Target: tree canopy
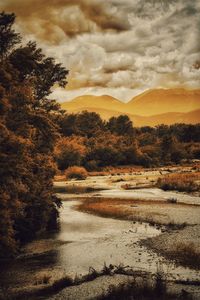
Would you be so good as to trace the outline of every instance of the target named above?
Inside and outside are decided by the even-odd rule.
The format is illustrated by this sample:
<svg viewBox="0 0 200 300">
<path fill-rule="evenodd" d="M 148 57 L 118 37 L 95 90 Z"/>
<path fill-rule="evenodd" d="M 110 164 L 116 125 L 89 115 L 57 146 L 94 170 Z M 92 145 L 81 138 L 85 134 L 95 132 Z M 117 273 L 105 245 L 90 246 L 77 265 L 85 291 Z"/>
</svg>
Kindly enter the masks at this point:
<svg viewBox="0 0 200 300">
<path fill-rule="evenodd" d="M 57 141 L 57 145 L 55 155 L 57 163 L 59 169 L 63 171 L 70 166 L 74 165 L 83 166 L 89 171 L 93 170 L 97 170 L 106 166 L 131 165 L 141 165 L 146 167 L 157 166 L 173 163 L 178 163 L 183 159 L 196 159 L 200 158 L 200 124 L 193 125 L 187 124 L 175 124 L 170 126 L 162 124 L 156 127 L 147 126 L 139 128 L 135 128 L 127 115 L 120 115 L 116 117 L 111 117 L 108 121 L 102 120 L 100 116 L 93 112 L 84 111 L 77 114 L 63 114 L 59 121 L 61 130 L 60 132 L 63 137 Z"/>
<path fill-rule="evenodd" d="M 43 231 L 54 227 L 57 222 L 59 201 L 53 193 L 53 177 L 55 173 L 55 165 L 52 154 L 54 147 L 55 141 L 58 135 L 58 126 L 54 121 L 56 116 L 60 113 L 59 105 L 47 98 L 54 84 L 65 87 L 68 71 L 59 64 L 57 64 L 53 58 L 45 57 L 40 48 L 38 48 L 35 42 L 30 42 L 24 46 L 21 43 L 21 36 L 13 30 L 13 26 L 15 19 L 15 15 L 2 12 L 0 15 L 0 68 L 0 256 L 9 256 L 14 254 L 21 243 L 33 238 L 39 233 Z"/>
</svg>

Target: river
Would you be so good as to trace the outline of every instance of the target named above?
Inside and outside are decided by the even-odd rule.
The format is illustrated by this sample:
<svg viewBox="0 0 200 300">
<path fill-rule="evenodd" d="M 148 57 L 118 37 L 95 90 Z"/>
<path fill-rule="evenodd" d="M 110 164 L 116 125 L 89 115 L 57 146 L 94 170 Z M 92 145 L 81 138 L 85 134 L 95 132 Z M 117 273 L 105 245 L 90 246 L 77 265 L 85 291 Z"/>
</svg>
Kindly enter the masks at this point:
<svg viewBox="0 0 200 300">
<path fill-rule="evenodd" d="M 118 265 L 122 264 L 130 267 L 134 270 L 140 270 L 155 273 L 160 267 L 166 275 L 168 279 L 185 279 L 195 280 L 199 278 L 199 271 L 192 270 L 188 268 L 178 267 L 169 261 L 140 245 L 139 242 L 143 239 L 161 234 L 161 230 L 146 223 L 142 223 L 127 221 L 122 221 L 110 218 L 104 218 L 81 212 L 75 209 L 80 200 L 69 200 L 62 193 L 63 205 L 60 211 L 60 219 L 61 227 L 59 232 L 52 235 L 36 241 L 29 245 L 27 254 L 20 257 L 10 264 L 5 264 L 1 269 L 0 281 L 5 283 L 8 288 L 19 288 L 24 285 L 25 286 L 36 285 L 36 279 L 38 274 L 51 274 L 52 279 L 61 276 L 68 275 L 73 278 L 78 275 L 82 275 L 87 274 L 90 267 L 100 270 L 103 268 L 104 264 L 108 265 Z"/>
</svg>

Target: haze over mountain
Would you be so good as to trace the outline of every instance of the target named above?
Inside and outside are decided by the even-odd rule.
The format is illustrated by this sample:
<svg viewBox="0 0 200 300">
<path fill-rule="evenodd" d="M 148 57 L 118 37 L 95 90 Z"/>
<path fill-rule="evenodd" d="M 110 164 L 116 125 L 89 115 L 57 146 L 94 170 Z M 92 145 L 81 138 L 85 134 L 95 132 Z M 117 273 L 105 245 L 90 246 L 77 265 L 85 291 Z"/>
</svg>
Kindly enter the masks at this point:
<svg viewBox="0 0 200 300">
<path fill-rule="evenodd" d="M 124 103 L 115 98 L 106 95 L 100 96 L 94 96 L 90 95 L 78 97 L 69 102 L 62 103 L 62 108 L 67 110 L 69 112 L 77 113 L 84 110 L 94 111 L 100 114 L 103 119 L 108 119 L 113 116 L 117 116 L 121 114 L 127 114 L 136 126 L 150 125 L 152 126 L 163 123 L 165 124 L 182 123 L 190 123 L 194 124 L 200 122 L 200 89 L 193 90 L 179 89 L 156 89 L 147 91 L 135 97 L 127 103 Z"/>
</svg>

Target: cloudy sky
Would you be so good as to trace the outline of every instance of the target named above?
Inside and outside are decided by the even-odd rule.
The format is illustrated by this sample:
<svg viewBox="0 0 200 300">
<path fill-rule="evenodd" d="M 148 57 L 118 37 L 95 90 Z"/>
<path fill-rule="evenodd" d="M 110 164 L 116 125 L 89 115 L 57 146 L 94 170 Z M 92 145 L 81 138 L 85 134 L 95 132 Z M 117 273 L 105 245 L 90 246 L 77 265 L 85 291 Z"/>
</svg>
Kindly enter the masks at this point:
<svg viewBox="0 0 200 300">
<path fill-rule="evenodd" d="M 53 96 L 60 101 L 69 100 L 77 96 L 85 94 L 92 94 L 97 95 L 108 94 L 127 102 L 134 96 L 148 89 L 161 87 L 166 88 L 175 87 L 198 88 L 200 77 L 200 0 L 47 0 L 0 0 L 0 8 L 8 12 L 13 11 L 17 16 L 17 30 L 24 34 L 26 40 L 36 40 L 48 55 L 53 56 L 71 72 L 68 78 L 69 83 L 66 90 L 55 89 Z"/>
</svg>

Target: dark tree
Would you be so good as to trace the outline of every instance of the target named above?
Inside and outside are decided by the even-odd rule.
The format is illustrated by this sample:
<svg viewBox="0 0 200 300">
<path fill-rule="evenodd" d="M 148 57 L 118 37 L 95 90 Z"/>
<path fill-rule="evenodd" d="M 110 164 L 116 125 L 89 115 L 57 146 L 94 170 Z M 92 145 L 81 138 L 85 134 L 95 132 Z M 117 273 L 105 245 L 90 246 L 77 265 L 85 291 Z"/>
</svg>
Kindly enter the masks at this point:
<svg viewBox="0 0 200 300">
<path fill-rule="evenodd" d="M 52 86 L 56 83 L 62 87 L 66 82 L 66 76 L 68 72 L 59 64 L 55 63 L 54 59 L 45 57 L 40 49 L 38 49 L 35 43 L 29 43 L 25 46 L 19 45 L 20 37 L 12 28 L 15 18 L 13 14 L 0 13 L 0 18 L 0 96 L 0 256 L 9 256 L 16 252 L 18 244 L 33 238 L 39 233 L 54 227 L 57 221 L 59 200 L 53 195 L 53 177 L 55 173 L 55 165 L 52 154 L 58 133 L 58 128 L 54 121 L 56 117 L 60 112 L 59 107 L 55 102 L 45 98 L 50 94 Z"/>
<path fill-rule="evenodd" d="M 70 136 L 77 133 L 77 123 L 76 125 L 77 115 L 75 114 L 66 114 L 62 116 L 59 121 L 61 130 L 61 133 L 65 136 Z"/>
<path fill-rule="evenodd" d="M 117 117 L 111 117 L 107 123 L 107 127 L 108 129 L 111 133 L 115 133 L 119 135 L 127 135 L 132 136 L 134 135 L 134 131 L 132 122 L 127 115 L 121 115 Z"/>
<path fill-rule="evenodd" d="M 77 115 L 76 122 L 77 130 L 76 134 L 83 136 L 87 136 L 89 138 L 96 135 L 104 129 L 104 124 L 99 114 L 98 114 L 94 112 L 83 111 L 83 112 Z"/>
</svg>

